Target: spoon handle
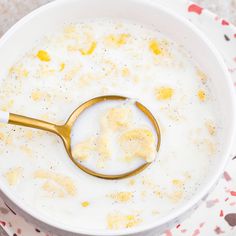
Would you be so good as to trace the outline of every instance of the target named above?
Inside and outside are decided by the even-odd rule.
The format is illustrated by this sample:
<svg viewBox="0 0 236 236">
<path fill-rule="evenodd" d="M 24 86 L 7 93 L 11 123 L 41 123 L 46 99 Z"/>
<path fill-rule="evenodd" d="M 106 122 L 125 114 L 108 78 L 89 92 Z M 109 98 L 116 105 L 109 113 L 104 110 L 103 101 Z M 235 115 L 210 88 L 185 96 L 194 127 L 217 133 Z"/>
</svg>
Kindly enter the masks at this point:
<svg viewBox="0 0 236 236">
<path fill-rule="evenodd" d="M 58 134 L 58 126 L 54 124 L 44 121 L 28 117 L 15 114 L 7 112 L 1 111 L 0 112 L 0 122 L 3 123 L 13 124 L 16 125 L 39 129 L 51 132 Z"/>
</svg>

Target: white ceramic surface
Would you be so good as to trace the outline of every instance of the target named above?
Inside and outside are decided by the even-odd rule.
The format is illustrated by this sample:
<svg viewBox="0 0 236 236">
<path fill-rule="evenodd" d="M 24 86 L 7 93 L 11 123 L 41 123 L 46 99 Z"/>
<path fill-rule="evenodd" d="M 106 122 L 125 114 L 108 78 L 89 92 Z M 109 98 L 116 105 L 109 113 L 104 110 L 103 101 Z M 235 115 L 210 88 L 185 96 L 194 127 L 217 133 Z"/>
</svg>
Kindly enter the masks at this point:
<svg viewBox="0 0 236 236">
<path fill-rule="evenodd" d="M 234 94 L 227 69 L 223 61 L 217 51 L 205 37 L 190 23 L 186 20 L 157 5 L 150 2 L 138 0 L 122 0 L 118 1 L 100 0 L 101 1 L 89 0 L 85 1 L 81 0 L 62 0 L 49 4 L 34 12 L 16 24 L 0 41 L 0 61 L 3 69 L 1 73 L 2 77 L 10 65 L 22 54 L 28 49 L 30 49 L 36 40 L 43 35 L 54 30 L 66 21 L 75 21 L 79 18 L 90 17 L 111 17 L 126 18 L 130 20 L 157 27 L 160 31 L 180 43 L 184 45 L 187 50 L 190 51 L 194 58 L 207 73 L 210 77 L 214 78 L 214 91 L 223 98 L 220 105 L 225 123 L 225 131 L 222 140 L 222 152 L 211 174 L 204 185 L 196 196 L 186 205 L 159 221 L 143 227 L 117 231 L 116 235 L 138 234 L 145 231 L 147 235 L 156 232 L 161 232 L 170 227 L 181 220 L 186 213 L 190 213 L 190 209 L 194 209 L 208 193 L 217 181 L 222 173 L 227 162 L 229 156 L 233 138 L 235 113 Z M 27 208 L 25 204 L 20 202 L 12 194 L 7 187 L 0 183 L 3 198 L 11 207 L 34 223 L 44 228 L 53 227 L 58 234 L 65 235 L 65 232 L 74 231 L 62 225 L 56 225 L 34 212 Z M 107 231 L 99 232 L 81 230 L 80 232 L 73 232 L 83 235 L 115 235 Z M 130 9 L 130 11 L 124 11 L 124 9 Z"/>
</svg>

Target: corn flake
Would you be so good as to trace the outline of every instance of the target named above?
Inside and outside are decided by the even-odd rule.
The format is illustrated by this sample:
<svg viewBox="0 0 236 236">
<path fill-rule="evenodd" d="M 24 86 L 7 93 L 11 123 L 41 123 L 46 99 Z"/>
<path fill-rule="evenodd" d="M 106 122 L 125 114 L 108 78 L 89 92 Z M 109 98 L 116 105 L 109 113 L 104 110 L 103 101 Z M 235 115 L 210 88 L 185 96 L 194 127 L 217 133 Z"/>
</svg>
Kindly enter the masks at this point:
<svg viewBox="0 0 236 236">
<path fill-rule="evenodd" d="M 110 194 L 110 197 L 116 201 L 122 203 L 124 203 L 130 201 L 132 199 L 133 195 L 131 192 L 116 192 L 118 193 L 114 193 Z"/>
<path fill-rule="evenodd" d="M 155 148 L 155 140 L 153 134 L 150 130 L 146 129 L 134 129 L 127 131 L 122 134 L 119 141 L 120 141 L 121 148 L 125 151 L 125 155 L 132 158 L 137 157 L 143 158 L 146 162 L 152 162 L 155 158 L 156 149 Z"/>
<path fill-rule="evenodd" d="M 68 195 L 73 196 L 76 194 L 76 188 L 73 182 L 70 177 L 65 176 L 60 174 L 55 173 L 43 170 L 39 170 L 34 172 L 34 178 L 39 179 L 44 179 L 48 181 L 50 180 L 52 181 L 61 187 Z"/>
<path fill-rule="evenodd" d="M 124 34 L 113 35 L 109 35 L 106 37 L 106 41 L 110 44 L 114 46 L 119 47 L 127 43 L 127 41 L 130 36 L 131 35 L 127 34 L 123 33 Z"/>
<path fill-rule="evenodd" d="M 136 214 L 127 214 L 129 215 L 118 213 L 120 212 L 116 212 L 108 214 L 107 219 L 107 223 L 108 229 L 115 230 L 123 228 L 131 228 L 136 226 L 140 224 L 142 221 L 138 215 Z"/>
<path fill-rule="evenodd" d="M 84 207 L 84 208 L 89 206 L 91 204 L 87 201 L 85 201 L 81 203 L 82 207 Z"/>
<path fill-rule="evenodd" d="M 7 172 L 5 173 L 5 177 L 9 185 L 12 186 L 16 185 L 19 180 L 20 176 L 21 177 L 23 170 L 23 168 L 21 167 L 16 167 L 12 169 L 11 169 Z"/>
<path fill-rule="evenodd" d="M 204 90 L 199 90 L 197 94 L 198 98 L 201 102 L 204 102 L 206 99 L 206 94 Z"/>
<path fill-rule="evenodd" d="M 82 55 L 86 56 L 87 55 L 91 55 L 93 53 L 97 46 L 97 44 L 94 40 L 94 42 L 92 42 L 90 46 L 87 50 L 83 49 L 80 48 L 79 51 L 80 51 Z"/>
<path fill-rule="evenodd" d="M 160 55 L 162 51 L 159 45 L 158 41 L 153 39 L 153 41 L 152 39 L 149 43 L 149 48 L 153 54 L 158 55 Z"/>
<path fill-rule="evenodd" d="M 51 59 L 50 55 L 48 54 L 49 53 L 43 50 L 39 50 L 37 54 L 37 58 L 42 61 L 47 62 L 49 62 Z"/>
<path fill-rule="evenodd" d="M 159 100 L 166 100 L 171 99 L 174 93 L 174 90 L 170 87 L 161 87 L 157 89 L 156 90 L 156 98 Z"/>
</svg>

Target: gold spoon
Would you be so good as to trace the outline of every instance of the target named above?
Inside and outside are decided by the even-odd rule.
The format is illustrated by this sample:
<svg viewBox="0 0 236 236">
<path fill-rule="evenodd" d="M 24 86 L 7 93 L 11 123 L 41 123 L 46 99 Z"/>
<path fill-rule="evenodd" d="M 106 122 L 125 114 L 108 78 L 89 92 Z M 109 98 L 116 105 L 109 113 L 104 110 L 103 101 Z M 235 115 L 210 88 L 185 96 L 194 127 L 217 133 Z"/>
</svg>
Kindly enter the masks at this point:
<svg viewBox="0 0 236 236">
<path fill-rule="evenodd" d="M 135 175 L 139 173 L 152 163 L 145 163 L 137 168 L 129 172 L 124 173 L 117 175 L 109 175 L 98 173 L 84 166 L 80 163 L 75 161 L 72 155 L 71 150 L 71 131 L 74 124 L 77 119 L 81 114 L 84 111 L 88 108 L 98 103 L 103 102 L 109 100 L 127 100 L 127 97 L 111 95 L 103 96 L 93 98 L 85 102 L 76 109 L 72 113 L 64 125 L 58 125 L 44 121 L 11 113 L 0 111 L 0 122 L 5 123 L 23 126 L 34 128 L 51 132 L 56 134 L 62 139 L 67 152 L 70 158 L 75 164 L 77 166 L 82 170 L 90 175 L 105 179 L 119 179 Z M 156 132 L 157 142 L 156 146 L 158 152 L 161 140 L 161 136 L 159 126 L 156 120 L 152 114 L 145 106 L 140 103 L 136 101 L 135 104 L 137 108 L 143 112 L 152 124 Z"/>
</svg>

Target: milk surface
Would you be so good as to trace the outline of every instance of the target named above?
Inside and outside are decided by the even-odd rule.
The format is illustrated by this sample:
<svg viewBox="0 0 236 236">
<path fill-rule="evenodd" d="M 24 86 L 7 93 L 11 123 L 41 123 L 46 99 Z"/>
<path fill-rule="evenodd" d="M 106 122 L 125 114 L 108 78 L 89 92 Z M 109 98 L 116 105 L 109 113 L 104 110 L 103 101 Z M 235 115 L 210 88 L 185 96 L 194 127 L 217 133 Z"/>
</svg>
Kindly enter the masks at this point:
<svg viewBox="0 0 236 236">
<path fill-rule="evenodd" d="M 125 160 L 125 155 L 119 143 L 121 135 L 130 130 L 139 129 L 144 129 L 150 131 L 154 138 L 153 152 L 154 160 L 157 154 L 158 135 L 147 115 L 140 110 L 135 104 L 135 101 L 128 100 L 122 101 L 108 101 L 110 100 L 98 103 L 82 112 L 76 121 L 72 128 L 71 139 L 71 146 L 72 150 L 79 144 L 83 143 L 83 142 L 92 138 L 98 139 L 98 143 L 104 136 L 107 139 L 105 144 L 111 153 L 108 158 L 100 163 L 100 167 L 98 162 L 101 158 L 95 149 L 86 160 L 77 161 L 89 169 L 101 174 L 116 175 L 122 174 L 133 171 L 147 162 L 144 158 L 134 156 L 131 160 Z M 127 122 L 132 123 L 127 127 L 122 127 L 121 131 L 108 126 L 103 128 L 104 119 L 107 112 L 112 111 L 112 109 L 128 109 L 130 117 L 127 117 Z M 88 145 L 92 145 L 89 142 Z M 79 151 L 78 155 L 80 155 Z"/>
<path fill-rule="evenodd" d="M 106 19 L 96 19 L 67 25 L 60 31 L 47 36 L 43 39 L 13 65 L 7 77 L 1 80 L 0 93 L 0 109 L 61 124 L 65 122 L 73 110 L 86 101 L 93 97 L 110 94 L 125 96 L 140 101 L 150 110 L 159 123 L 162 137 L 160 150 L 155 161 L 145 171 L 131 178 L 113 181 L 99 179 L 86 174 L 75 166 L 69 158 L 59 137 L 49 133 L 32 129 L 0 124 L 0 179 L 25 205 L 45 216 L 50 220 L 74 229 L 82 228 L 86 229 L 115 230 L 125 228 L 137 227 L 157 220 L 184 204 L 195 195 L 207 176 L 212 162 L 219 151 L 218 138 L 221 132 L 220 111 L 217 111 L 217 100 L 210 88 L 211 81 L 185 51 L 183 45 L 179 45 L 169 39 L 156 30 L 121 20 L 113 21 Z M 92 131 L 96 130 L 96 116 L 87 116 L 78 122 L 78 132 Z M 112 164 L 109 169 L 114 171 Z"/>
</svg>

